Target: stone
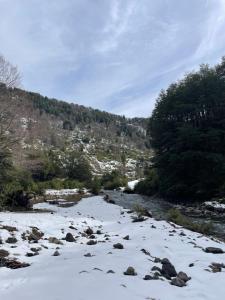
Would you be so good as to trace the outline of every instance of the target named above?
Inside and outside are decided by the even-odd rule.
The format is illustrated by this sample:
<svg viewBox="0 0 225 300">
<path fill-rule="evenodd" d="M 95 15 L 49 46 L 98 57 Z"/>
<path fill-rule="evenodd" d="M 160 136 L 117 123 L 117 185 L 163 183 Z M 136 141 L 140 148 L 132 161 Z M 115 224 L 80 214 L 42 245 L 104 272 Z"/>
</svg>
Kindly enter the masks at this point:
<svg viewBox="0 0 225 300">
<path fill-rule="evenodd" d="M 161 275 L 162 271 L 159 267 L 155 266 L 153 266 L 151 270 L 152 271 L 156 271 L 160 273 Z"/>
<path fill-rule="evenodd" d="M 116 249 L 123 249 L 124 247 L 121 243 L 117 243 L 112 246 Z"/>
<path fill-rule="evenodd" d="M 96 233 L 98 235 L 102 234 L 101 230 L 97 230 Z"/>
<path fill-rule="evenodd" d="M 50 242 L 48 243 L 51 243 L 59 245 L 63 245 L 63 242 L 58 239 L 55 237 L 49 237 L 48 241 Z"/>
<path fill-rule="evenodd" d="M 36 227 L 32 228 L 32 232 L 29 234 L 28 239 L 30 241 L 39 241 L 44 235 L 44 233 L 43 233 L 36 228 L 34 228 Z"/>
<path fill-rule="evenodd" d="M 8 255 L 9 257 L 9 252 L 7 250 L 1 249 L 0 250 L 0 259 L 3 258 L 7 257 Z"/>
<path fill-rule="evenodd" d="M 145 275 L 143 279 L 144 280 L 153 280 L 153 277 L 150 275 Z"/>
<path fill-rule="evenodd" d="M 96 238 L 94 234 L 93 234 L 88 237 L 91 239 L 95 239 Z"/>
<path fill-rule="evenodd" d="M 193 267 L 194 265 L 194 263 L 190 263 L 189 266 L 189 267 Z"/>
<path fill-rule="evenodd" d="M 186 286 L 186 284 L 183 280 L 178 277 L 176 277 L 171 280 L 171 285 L 177 286 L 178 287 L 182 287 Z"/>
<path fill-rule="evenodd" d="M 88 235 L 92 235 L 94 233 L 92 229 L 89 227 L 85 230 L 85 233 Z"/>
<path fill-rule="evenodd" d="M 116 273 L 112 270 L 109 270 L 108 269 L 107 274 L 113 274 Z"/>
<path fill-rule="evenodd" d="M 127 236 L 123 237 L 124 240 L 130 240 L 130 239 L 129 235 L 125 235 Z"/>
<path fill-rule="evenodd" d="M 185 282 L 185 283 L 191 279 L 191 277 L 187 277 L 189 276 L 184 272 L 183 273 L 182 271 L 178 273 L 177 276 L 177 277 Z"/>
<path fill-rule="evenodd" d="M 17 269 L 26 267 L 31 266 L 29 265 L 31 264 L 27 263 L 20 262 L 15 259 L 10 259 L 2 258 L 0 261 L 0 267 L 4 267 L 12 269 Z"/>
<path fill-rule="evenodd" d="M 6 241 L 6 243 L 13 244 L 17 243 L 17 241 L 16 237 L 8 237 Z"/>
<path fill-rule="evenodd" d="M 139 217 L 134 217 L 132 221 L 133 223 L 146 221 L 147 219 L 141 216 Z"/>
<path fill-rule="evenodd" d="M 177 273 L 174 266 L 172 264 L 167 258 L 165 258 L 161 261 L 162 265 L 162 272 L 161 272 L 164 277 L 168 279 L 172 279 L 170 278 L 173 277 L 177 276 Z"/>
<path fill-rule="evenodd" d="M 132 276 L 136 276 L 138 274 L 134 271 L 136 270 L 132 267 L 130 265 L 124 273 L 124 275 Z"/>
<path fill-rule="evenodd" d="M 60 254 L 58 250 L 56 250 L 53 254 L 53 256 L 60 256 Z"/>
<path fill-rule="evenodd" d="M 67 242 L 75 242 L 75 239 L 71 233 L 67 233 L 65 239 Z"/>
<path fill-rule="evenodd" d="M 87 253 L 83 255 L 86 257 L 92 257 L 91 253 Z"/>
<path fill-rule="evenodd" d="M 207 253 L 218 254 L 222 254 L 225 252 L 220 248 L 212 247 L 208 247 L 206 248 L 205 249 L 206 254 Z"/>
<path fill-rule="evenodd" d="M 10 232 L 18 231 L 16 227 L 6 225 L 2 225 L 2 227 L 0 229 L 4 229 Z"/>
<path fill-rule="evenodd" d="M 87 245 L 96 245 L 97 243 L 97 241 L 92 239 L 90 239 L 87 243 Z"/>
</svg>

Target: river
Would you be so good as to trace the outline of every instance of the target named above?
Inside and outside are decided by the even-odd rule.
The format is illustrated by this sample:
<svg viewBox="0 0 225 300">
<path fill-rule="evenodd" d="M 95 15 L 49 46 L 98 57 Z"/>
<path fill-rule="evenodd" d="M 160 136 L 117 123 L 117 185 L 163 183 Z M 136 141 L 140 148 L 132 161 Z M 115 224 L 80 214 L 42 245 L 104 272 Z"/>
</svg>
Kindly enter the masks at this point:
<svg viewBox="0 0 225 300">
<path fill-rule="evenodd" d="M 135 205 L 140 205 L 150 210 L 154 218 L 163 220 L 167 220 L 168 216 L 168 210 L 174 207 L 173 204 L 165 200 L 161 199 L 157 197 L 150 197 L 137 194 L 127 194 L 120 191 L 108 191 L 108 190 L 104 192 L 109 195 L 110 199 L 114 200 L 116 204 L 121 206 L 127 209 L 133 209 Z M 225 218 L 208 218 L 197 216 L 191 216 L 185 215 L 194 222 L 198 223 L 202 223 L 209 222 L 212 224 L 212 229 L 210 233 L 212 235 L 225 240 Z"/>
</svg>

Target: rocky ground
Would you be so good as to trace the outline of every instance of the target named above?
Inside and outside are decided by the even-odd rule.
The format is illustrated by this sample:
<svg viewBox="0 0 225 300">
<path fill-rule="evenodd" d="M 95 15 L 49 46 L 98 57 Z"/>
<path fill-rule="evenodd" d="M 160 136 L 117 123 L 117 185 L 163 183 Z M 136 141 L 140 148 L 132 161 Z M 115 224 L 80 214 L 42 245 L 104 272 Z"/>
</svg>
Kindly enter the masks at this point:
<svg viewBox="0 0 225 300">
<path fill-rule="evenodd" d="M 207 300 L 215 300 L 222 299 L 225 292 L 224 280 L 225 272 L 225 244 L 164 221 L 157 221 L 149 216 L 141 217 L 120 207 L 106 202 L 99 196 L 82 199 L 77 205 L 69 207 L 60 207 L 53 204 L 43 203 L 35 205 L 35 208 L 52 210 L 52 212 L 40 213 L 0 213 L 0 297 L 5 300 L 29 300 L 56 300 L 75 299 L 79 300 L 116 299 L 147 299 L 174 300 L 178 299 Z"/>
</svg>

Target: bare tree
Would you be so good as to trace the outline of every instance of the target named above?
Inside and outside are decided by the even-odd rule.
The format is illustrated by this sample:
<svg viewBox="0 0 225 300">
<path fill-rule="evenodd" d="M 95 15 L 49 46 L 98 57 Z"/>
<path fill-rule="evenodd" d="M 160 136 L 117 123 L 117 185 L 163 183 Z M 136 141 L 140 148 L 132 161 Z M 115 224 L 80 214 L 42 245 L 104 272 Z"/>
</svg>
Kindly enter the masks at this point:
<svg viewBox="0 0 225 300">
<path fill-rule="evenodd" d="M 21 84 L 21 76 L 19 72 L 17 67 L 13 65 L 8 61 L 3 57 L 5 56 L 0 55 L 0 82 L 5 84 L 8 87 L 19 87 Z"/>
</svg>

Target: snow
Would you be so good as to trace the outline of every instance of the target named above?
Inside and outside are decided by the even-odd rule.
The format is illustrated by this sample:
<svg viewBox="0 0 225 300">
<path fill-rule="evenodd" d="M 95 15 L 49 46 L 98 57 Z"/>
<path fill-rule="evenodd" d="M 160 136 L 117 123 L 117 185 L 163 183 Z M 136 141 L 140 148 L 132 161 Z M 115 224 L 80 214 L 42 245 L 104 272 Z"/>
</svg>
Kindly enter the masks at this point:
<svg viewBox="0 0 225 300">
<path fill-rule="evenodd" d="M 17 257 L 21 261 L 32 263 L 30 267 L 14 270 L 0 267 L 0 299 L 9 300 L 63 300 L 67 299 L 86 300 L 97 300 L 101 299 L 114 300 L 135 300 L 144 299 L 177 300 L 183 299 L 202 300 L 214 300 L 223 299 L 225 293 L 224 272 L 214 273 L 205 270 L 213 262 L 222 263 L 225 259 L 225 254 L 214 254 L 206 253 L 201 249 L 210 246 L 225 249 L 225 244 L 208 238 L 197 233 L 192 232 L 164 221 L 158 221 L 149 217 L 145 222 L 137 223 L 132 223 L 130 214 L 124 209 L 116 205 L 108 204 L 99 196 L 82 199 L 75 207 L 62 208 L 44 203 L 37 204 L 35 208 L 52 209 L 55 213 L 0 213 L 0 225 L 8 225 L 17 227 L 15 234 L 18 240 L 16 248 L 10 248 L 11 244 L 5 244 L 5 239 L 11 235 L 7 230 L 0 229 L 0 236 L 3 241 L 2 248 L 9 251 L 11 257 Z M 183 271 L 193 278 L 182 288 L 170 285 L 169 281 L 153 280 L 147 281 L 143 280 L 144 275 L 151 274 L 151 267 L 156 266 L 162 267 L 160 263 L 154 263 L 153 258 L 142 253 L 142 247 L 150 252 L 152 256 L 169 259 L 174 265 L 177 271 Z M 21 239 L 21 233 L 31 230 L 30 226 L 36 226 L 44 233 L 44 237 L 36 244 L 31 244 Z M 52 256 L 57 246 L 48 242 L 48 237 L 64 238 L 67 232 L 71 232 L 76 238 L 75 244 L 64 241 L 59 250 L 61 255 L 56 257 Z M 95 231 L 99 229 L 104 233 L 96 236 L 97 244 L 92 246 L 86 244 L 88 239 L 80 234 L 89 226 Z M 30 247 L 40 247 L 41 245 L 49 247 L 47 249 L 43 248 L 38 256 L 30 257 L 25 256 Z M 134 266 L 138 276 L 126 276 L 122 274 L 129 266 Z M 125 246 L 123 250 L 114 249 L 112 245 L 119 242 Z M 109 269 L 115 270 L 115 274 L 106 274 Z M 123 236 L 130 234 L 130 240 L 124 240 Z M 83 257 L 88 252 L 95 256 L 89 257 Z M 109 240 L 105 240 L 104 234 L 109 234 Z M 77 229 L 69 229 L 72 224 Z M 189 263 L 194 263 L 194 267 L 189 267 Z M 180 236 L 181 231 L 187 236 Z"/>
<path fill-rule="evenodd" d="M 225 204 L 220 203 L 216 201 L 208 201 L 204 202 L 204 205 L 207 207 L 214 208 L 216 210 L 225 210 Z"/>
<path fill-rule="evenodd" d="M 79 190 L 80 189 L 62 189 L 58 190 L 54 189 L 49 189 L 45 190 L 45 195 L 51 195 L 55 196 L 70 195 L 77 194 Z"/>
<path fill-rule="evenodd" d="M 129 181 L 128 183 L 128 187 L 132 190 L 134 190 L 135 186 L 140 180 L 141 179 L 136 179 L 138 180 Z"/>
</svg>

